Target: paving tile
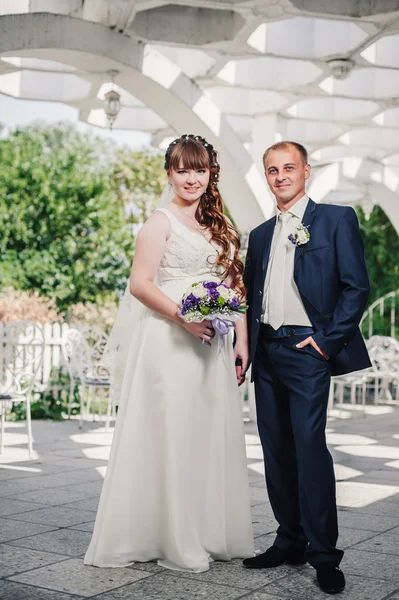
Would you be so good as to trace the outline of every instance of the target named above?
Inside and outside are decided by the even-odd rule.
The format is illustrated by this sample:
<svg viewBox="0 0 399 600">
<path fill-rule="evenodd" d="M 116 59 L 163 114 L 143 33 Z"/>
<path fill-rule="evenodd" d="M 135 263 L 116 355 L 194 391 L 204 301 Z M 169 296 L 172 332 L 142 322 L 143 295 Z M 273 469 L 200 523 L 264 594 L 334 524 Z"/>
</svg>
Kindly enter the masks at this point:
<svg viewBox="0 0 399 600">
<path fill-rule="evenodd" d="M 356 478 L 356 481 L 345 481 L 337 483 L 337 502 L 339 506 L 350 507 L 365 506 L 381 500 L 387 500 L 391 501 L 399 491 L 399 486 L 386 485 L 371 479 L 369 482 L 358 480 L 361 478 Z"/>
<path fill-rule="evenodd" d="M 68 558 L 67 556 L 58 555 L 24 548 L 15 547 L 8 544 L 0 544 L 0 578 L 16 574 L 21 572 L 40 567 L 64 560 Z"/>
<path fill-rule="evenodd" d="M 22 583 L 28 583 L 33 586 L 38 586 L 49 589 L 71 594 L 75 594 L 80 597 L 88 597 L 103 593 L 118 587 L 127 585 L 145 578 L 151 577 L 151 573 L 125 568 L 98 568 L 84 565 L 82 559 L 71 559 L 66 561 L 37 569 L 11 577 L 10 580 Z"/>
<path fill-rule="evenodd" d="M 258 516 L 254 515 L 252 519 L 253 533 L 254 537 L 256 537 L 269 533 L 275 532 L 278 526 L 277 522 L 272 515 L 266 516 Z"/>
<path fill-rule="evenodd" d="M 341 509 L 338 513 L 338 518 L 339 526 L 380 532 L 386 531 L 395 527 L 395 526 L 399 526 L 399 512 L 396 518 L 386 516 L 365 514 L 359 513 L 355 510 L 351 510 L 343 511 Z"/>
<path fill-rule="evenodd" d="M 0 465 L 0 480 L 22 479 L 44 475 L 49 475 L 53 473 L 58 473 L 62 471 L 69 472 L 74 471 L 74 466 L 71 462 L 63 464 L 55 463 L 47 461 L 42 455 L 39 458 L 27 461 L 18 461 L 18 463 L 9 463 L 5 465 Z"/>
<path fill-rule="evenodd" d="M 76 471 L 77 470 L 89 468 L 94 468 L 98 466 L 106 465 L 108 461 L 101 459 L 89 458 L 85 456 L 73 457 L 70 458 L 63 455 L 50 453 L 48 454 L 41 454 L 40 458 L 46 466 L 50 469 L 56 466 L 61 469 L 72 470 Z"/>
<path fill-rule="evenodd" d="M 351 528 L 340 527 L 339 532 L 338 544 L 337 544 L 339 548 L 344 549 L 359 543 L 360 542 L 368 539 L 376 535 L 376 532 L 372 532 L 368 530 L 363 530 Z"/>
<path fill-rule="evenodd" d="M 106 462 L 102 461 L 102 464 L 95 464 L 88 466 L 79 466 L 79 460 L 73 461 L 74 466 L 76 462 L 76 468 L 74 471 L 74 475 L 78 481 L 82 481 L 93 482 L 97 481 L 103 483 L 104 477 L 98 469 L 106 468 Z M 96 462 L 95 460 L 91 462 Z"/>
<path fill-rule="evenodd" d="M 147 579 L 115 589 L 110 592 L 97 596 L 95 600 L 208 600 L 231 600 L 239 598 L 243 595 L 243 589 L 238 590 L 227 586 L 215 584 L 207 583 L 186 577 L 178 577 L 168 573 L 166 574 L 156 574 L 151 576 Z"/>
<path fill-rule="evenodd" d="M 28 477 L 30 478 L 16 479 L 4 481 L 1 481 L 0 486 L 0 497 L 3 498 L 30 491 L 36 489 L 35 483 L 32 483 L 35 477 Z"/>
<path fill-rule="evenodd" d="M 93 532 L 95 521 L 93 520 L 91 521 L 86 523 L 82 523 L 74 526 L 69 527 L 70 529 L 74 529 L 82 531 Z M 91 513 L 91 514 L 93 518 L 93 513 Z"/>
<path fill-rule="evenodd" d="M 267 594 L 269 593 L 261 592 L 254 592 L 247 595 L 245 596 L 245 600 L 282 600 L 282 596 L 278 596 Z M 293 598 L 288 598 L 288 596 L 284 596 L 284 600 L 296 600 Z"/>
<path fill-rule="evenodd" d="M 255 545 L 255 552 L 258 554 L 266 551 L 269 547 L 273 545 L 276 535 L 275 531 L 274 533 L 262 535 L 258 537 L 256 537 L 254 541 Z"/>
<path fill-rule="evenodd" d="M 75 510 L 61 506 L 55 506 L 51 507 L 47 507 L 32 511 L 16 515 L 14 515 L 14 519 L 26 522 L 35 523 L 42 523 L 62 527 L 70 527 L 74 525 L 78 525 L 93 520 L 93 513 L 90 511 Z"/>
<path fill-rule="evenodd" d="M 67 486 L 84 485 L 85 482 L 90 483 L 102 482 L 103 480 L 100 475 L 93 470 L 88 469 L 85 474 L 84 480 L 80 473 L 73 471 L 61 472 L 39 476 L 35 478 L 30 478 L 29 483 L 33 486 L 34 484 L 36 489 L 53 488 Z"/>
<path fill-rule="evenodd" d="M 80 491 L 72 488 L 72 486 L 65 486 L 67 487 L 55 488 L 49 488 L 17 494 L 11 497 L 19 500 L 37 502 L 42 504 L 51 505 L 56 505 L 67 504 L 94 497 L 98 495 L 98 493 L 94 493 L 91 489 L 87 490 L 81 489 Z"/>
<path fill-rule="evenodd" d="M 35 509 L 39 509 L 44 507 L 45 505 L 37 503 L 18 501 L 13 499 L 11 500 L 8 498 L 0 498 L 0 517 L 31 511 Z"/>
<path fill-rule="evenodd" d="M 320 590 L 316 581 L 315 570 L 310 567 L 299 573 L 298 572 L 272 583 L 259 591 L 261 591 L 284 600 L 326 600 L 326 594 Z M 397 588 L 397 583 L 388 581 L 378 580 L 352 575 L 346 576 L 346 590 L 339 595 L 340 600 L 382 600 Z"/>
<path fill-rule="evenodd" d="M 56 527 L 42 524 L 26 523 L 9 518 L 0 518 L 0 543 L 7 542 L 13 540 L 47 532 L 57 529 Z"/>
<path fill-rule="evenodd" d="M 391 554 L 399 556 L 399 537 L 397 533 L 387 532 L 389 533 L 385 533 L 377 535 L 371 539 L 359 543 L 353 547 L 357 550 L 363 550 L 376 553 Z"/>
<path fill-rule="evenodd" d="M 31 477 L 35 477 L 40 476 L 43 472 L 42 467 L 35 464 L 25 468 L 13 464 L 7 465 L 0 465 L 0 487 L 4 481 L 8 481 L 18 479 L 27 479 Z"/>
<path fill-rule="evenodd" d="M 95 497 L 91 498 L 79 501 L 74 501 L 70 503 L 65 504 L 65 506 L 69 508 L 83 510 L 87 510 L 95 512 L 97 512 L 99 501 L 99 497 Z"/>
<path fill-rule="evenodd" d="M 269 518 L 270 517 L 274 518 L 274 516 L 272 508 L 270 504 L 271 503 L 263 503 L 252 507 L 251 511 L 253 516 L 256 517 L 265 517 Z M 275 520 L 276 525 L 277 527 L 277 523 Z"/>
<path fill-rule="evenodd" d="M 393 555 L 362 551 L 355 548 L 346 550 L 342 564 L 343 569 L 346 573 L 378 579 L 386 579 L 399 582 L 398 557 Z"/>
<path fill-rule="evenodd" d="M 255 590 L 277 579 L 283 578 L 291 573 L 293 568 L 285 565 L 274 569 L 245 569 L 242 564 L 242 559 L 236 559 L 228 562 L 217 561 L 210 563 L 210 570 L 203 573 L 197 574 L 184 573 L 185 577 L 193 578 L 199 581 L 229 585 L 236 588 L 244 590 Z"/>
<path fill-rule="evenodd" d="M 91 533 L 69 529 L 59 529 L 59 530 L 24 538 L 10 542 L 14 546 L 35 549 L 65 555 L 72 557 L 80 556 L 85 553 L 91 539 Z M 26 527 L 28 525 L 20 523 Z"/>
<path fill-rule="evenodd" d="M 251 482 L 251 487 L 255 487 L 263 489 L 267 498 L 267 493 L 265 483 L 265 479 L 263 478 L 261 479 L 255 479 L 252 481 Z"/>
<path fill-rule="evenodd" d="M 44 589 L 32 587 L 33 586 L 18 583 L 7 580 L 0 580 L 0 598 L 3 600 L 79 600 L 79 597 Z"/>
<path fill-rule="evenodd" d="M 131 568 L 137 570 L 141 570 L 155 574 L 156 573 L 168 573 L 169 571 L 163 567 L 159 565 L 158 565 L 157 561 L 151 561 L 147 562 L 136 562 L 126 568 Z M 175 573 L 176 576 L 179 573 Z M 181 574 L 184 575 L 184 573 Z"/>
<path fill-rule="evenodd" d="M 251 485 L 250 487 L 250 491 L 251 505 L 254 506 L 258 504 L 269 503 L 268 496 L 264 483 L 262 487 L 256 487 L 255 485 Z"/>
<path fill-rule="evenodd" d="M 354 510 L 357 514 L 374 515 L 390 516 L 394 517 L 398 517 L 399 513 L 399 508 L 397 503 L 390 501 L 381 500 L 381 501 L 372 503 L 364 507 L 357 507 L 354 509 L 346 508 L 341 510 L 349 511 Z"/>
<path fill-rule="evenodd" d="M 367 479 L 371 479 L 380 480 L 384 483 L 391 483 L 394 485 L 399 485 L 399 469 L 384 469 L 369 470 L 363 474 Z"/>
<path fill-rule="evenodd" d="M 97 481 L 91 482 L 80 481 L 80 482 L 69 485 L 68 488 L 72 491 L 83 492 L 90 497 L 99 496 L 101 492 L 103 484 L 103 479 Z"/>
</svg>

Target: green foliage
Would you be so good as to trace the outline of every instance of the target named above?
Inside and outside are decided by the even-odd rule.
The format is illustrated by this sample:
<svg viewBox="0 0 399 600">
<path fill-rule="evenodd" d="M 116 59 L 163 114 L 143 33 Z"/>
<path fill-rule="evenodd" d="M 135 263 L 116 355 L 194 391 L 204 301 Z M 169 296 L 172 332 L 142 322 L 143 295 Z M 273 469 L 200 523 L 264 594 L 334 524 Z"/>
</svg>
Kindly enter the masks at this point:
<svg viewBox="0 0 399 600">
<path fill-rule="evenodd" d="M 53 396 L 47 399 L 41 398 L 36 399 L 31 402 L 31 416 L 32 420 L 37 419 L 49 419 L 59 421 L 63 420 L 63 413 L 66 409 L 61 405 L 63 404 Z M 26 420 L 26 403 L 22 402 L 13 406 L 12 412 L 7 416 L 7 420 L 14 421 L 21 421 Z"/>
<path fill-rule="evenodd" d="M 399 289 L 399 238 L 397 233 L 390 221 L 381 207 L 375 206 L 370 216 L 369 222 L 367 221 L 361 208 L 357 206 L 357 212 L 361 230 L 365 246 L 365 256 L 371 284 L 370 304 L 382 296 L 391 291 Z"/>
<path fill-rule="evenodd" d="M 164 160 L 162 156 L 149 151 L 143 152 L 134 152 L 126 148 L 119 148 L 115 150 L 110 172 L 110 185 L 114 201 L 125 207 L 129 223 L 133 225 L 144 223 L 156 207 L 159 198 L 167 181 L 163 165 Z"/>
<path fill-rule="evenodd" d="M 31 401 L 31 419 L 48 419 L 62 421 L 67 412 L 67 401 L 70 385 L 70 378 L 64 367 L 53 368 L 47 389 L 41 392 L 35 392 Z M 13 405 L 11 412 L 7 416 L 7 420 L 14 421 L 26 420 L 26 402 Z M 79 414 L 80 405 L 79 400 L 79 386 L 75 388 L 71 414 Z"/>
<path fill-rule="evenodd" d="M 134 232 L 132 225 L 142 222 L 149 214 L 163 184 L 164 175 L 160 158 L 149 153 L 142 153 L 107 145 L 100 139 L 80 133 L 71 126 L 58 125 L 42 127 L 35 126 L 12 132 L 7 139 L 0 141 L 0 286 L 24 290 L 37 290 L 44 296 L 55 297 L 58 308 L 63 310 L 78 302 L 93 302 L 112 297 L 125 286 L 134 250 Z"/>
</svg>

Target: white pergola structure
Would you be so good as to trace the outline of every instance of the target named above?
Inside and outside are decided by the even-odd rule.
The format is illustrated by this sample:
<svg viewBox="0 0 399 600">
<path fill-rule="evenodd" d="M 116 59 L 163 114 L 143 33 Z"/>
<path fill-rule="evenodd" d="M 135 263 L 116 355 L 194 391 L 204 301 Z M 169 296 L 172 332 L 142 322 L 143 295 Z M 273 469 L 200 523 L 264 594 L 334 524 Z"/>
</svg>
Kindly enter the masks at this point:
<svg viewBox="0 0 399 600">
<path fill-rule="evenodd" d="M 381 205 L 399 232 L 399 0 L 0 0 L 0 93 L 20 98 L 62 102 L 78 109 L 81 120 L 100 127 L 107 127 L 103 95 L 114 86 L 121 96 L 122 107 L 114 127 L 151 132 L 154 146 L 164 147 L 174 136 L 190 132 L 207 137 L 220 152 L 222 193 L 240 229 L 245 232 L 272 214 L 274 204 L 265 184 L 261 157 L 266 147 L 284 138 L 302 142 L 309 150 L 314 171 L 309 191 L 316 201 L 363 205 L 367 215 L 375 202 Z"/>
</svg>

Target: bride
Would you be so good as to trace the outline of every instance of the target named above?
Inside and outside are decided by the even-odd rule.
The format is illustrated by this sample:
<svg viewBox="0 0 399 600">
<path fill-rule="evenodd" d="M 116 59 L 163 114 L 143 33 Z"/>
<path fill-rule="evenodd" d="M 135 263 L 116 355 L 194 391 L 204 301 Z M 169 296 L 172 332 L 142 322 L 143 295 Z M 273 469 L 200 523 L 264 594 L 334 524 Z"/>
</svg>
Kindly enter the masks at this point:
<svg viewBox="0 0 399 600">
<path fill-rule="evenodd" d="M 169 181 L 171 202 L 153 213 L 138 234 L 129 287 L 124 298 L 110 339 L 115 349 L 116 362 L 115 379 L 118 372 L 122 374 L 118 402 L 119 407 L 109 462 L 101 496 L 92 539 L 84 560 L 85 564 L 103 567 L 119 567 L 155 559 L 163 567 L 183 571 L 200 572 L 208 570 L 210 562 L 254 555 L 241 404 L 238 389 L 249 362 L 245 322 L 237 323 L 234 351 L 228 335 L 216 341 L 210 321 L 186 323 L 178 316 L 178 306 L 190 283 L 203 280 L 223 281 L 243 294 L 244 288 L 241 277 L 243 266 L 238 256 L 239 240 L 237 232 L 223 213 L 223 204 L 218 188 L 219 167 L 216 150 L 200 136 L 184 135 L 170 144 L 165 154 L 165 167 Z M 237 357 L 242 366 L 234 367 Z"/>
</svg>

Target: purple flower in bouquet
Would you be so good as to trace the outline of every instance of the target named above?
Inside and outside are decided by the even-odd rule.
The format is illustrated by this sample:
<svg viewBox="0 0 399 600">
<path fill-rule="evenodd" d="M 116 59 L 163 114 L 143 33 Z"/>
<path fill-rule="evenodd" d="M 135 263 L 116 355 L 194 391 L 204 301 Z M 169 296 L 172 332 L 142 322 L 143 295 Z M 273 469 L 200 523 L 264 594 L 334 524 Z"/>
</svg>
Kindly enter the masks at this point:
<svg viewBox="0 0 399 600">
<path fill-rule="evenodd" d="M 208 297 L 213 300 L 215 301 L 219 298 L 220 294 L 216 287 L 210 287 L 212 288 L 208 288 Z"/>
<path fill-rule="evenodd" d="M 240 302 L 236 296 L 229 301 L 230 306 L 235 310 L 241 309 L 240 308 Z"/>
<path fill-rule="evenodd" d="M 185 299 L 182 303 L 181 308 L 181 314 L 183 315 L 190 311 L 195 309 L 199 305 L 200 299 L 196 297 L 193 293 L 190 293 Z"/>
<path fill-rule="evenodd" d="M 217 282 L 213 281 L 209 281 L 207 282 L 203 282 L 203 287 L 204 287 L 208 289 L 212 289 L 217 288 L 219 284 Z"/>
</svg>

